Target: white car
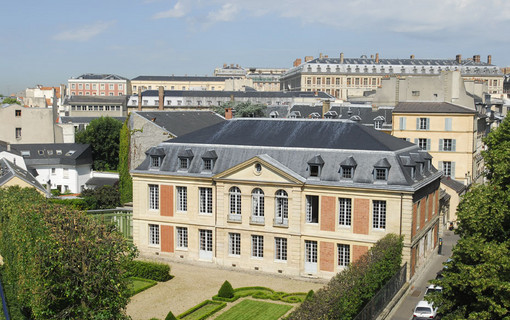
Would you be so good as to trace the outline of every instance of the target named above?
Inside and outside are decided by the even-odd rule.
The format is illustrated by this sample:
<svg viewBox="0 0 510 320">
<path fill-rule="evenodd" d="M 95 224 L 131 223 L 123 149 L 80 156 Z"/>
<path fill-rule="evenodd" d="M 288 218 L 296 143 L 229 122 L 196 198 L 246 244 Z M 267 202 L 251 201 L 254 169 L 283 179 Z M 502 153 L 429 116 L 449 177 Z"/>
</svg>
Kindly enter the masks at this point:
<svg viewBox="0 0 510 320">
<path fill-rule="evenodd" d="M 426 296 L 434 292 L 442 292 L 442 287 L 440 286 L 434 285 L 430 285 L 426 288 L 425 295 Z"/>
<path fill-rule="evenodd" d="M 434 307 L 433 304 L 423 300 L 418 302 L 413 313 L 413 320 L 422 319 L 435 319 L 437 315 L 437 307 Z"/>
</svg>

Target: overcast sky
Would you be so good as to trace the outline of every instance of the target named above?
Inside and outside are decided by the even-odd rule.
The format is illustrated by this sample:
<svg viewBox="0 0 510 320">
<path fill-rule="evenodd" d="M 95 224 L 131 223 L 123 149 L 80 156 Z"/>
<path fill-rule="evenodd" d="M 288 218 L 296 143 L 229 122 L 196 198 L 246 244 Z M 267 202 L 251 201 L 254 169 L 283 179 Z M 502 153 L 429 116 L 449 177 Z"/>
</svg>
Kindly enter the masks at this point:
<svg viewBox="0 0 510 320">
<path fill-rule="evenodd" d="M 244 67 L 290 67 L 295 59 L 310 55 L 316 57 L 321 53 L 336 58 L 342 51 L 348 58 L 379 53 L 381 58 L 408 58 L 412 53 L 417 58 L 454 58 L 457 53 L 466 58 L 479 54 L 484 62 L 488 54 L 492 54 L 492 63 L 501 67 L 510 66 L 509 42 L 510 20 L 510 0 L 249 0 L 130 0 L 46 1 L 24 0 L 3 2 L 0 23 L 0 93 L 5 95 L 37 85 L 56 86 L 84 73 L 112 73 L 131 79 L 140 75 L 212 75 L 215 68 L 227 63 L 239 64 Z"/>
</svg>

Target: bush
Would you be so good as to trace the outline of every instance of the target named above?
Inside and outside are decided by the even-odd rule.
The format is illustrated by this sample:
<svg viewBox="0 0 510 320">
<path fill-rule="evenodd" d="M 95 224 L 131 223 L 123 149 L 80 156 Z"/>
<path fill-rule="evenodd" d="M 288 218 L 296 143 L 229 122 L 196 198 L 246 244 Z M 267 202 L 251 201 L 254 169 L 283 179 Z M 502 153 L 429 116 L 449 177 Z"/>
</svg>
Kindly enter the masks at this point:
<svg viewBox="0 0 510 320">
<path fill-rule="evenodd" d="M 87 204 L 85 200 L 80 198 L 70 199 L 51 198 L 50 197 L 49 202 L 55 204 L 59 204 L 68 206 L 78 210 L 87 210 L 88 208 Z"/>
<path fill-rule="evenodd" d="M 224 298 L 233 298 L 234 296 L 234 291 L 231 285 L 228 281 L 225 281 L 221 287 L 218 292 L 218 296 Z"/>
<path fill-rule="evenodd" d="M 307 294 L 305 298 L 305 301 L 312 300 L 314 293 L 313 289 L 312 291 L 311 289 Z"/>
<path fill-rule="evenodd" d="M 135 260 L 129 262 L 126 266 L 127 276 L 132 277 L 136 277 L 148 279 L 163 282 L 170 280 L 172 277 L 170 274 L 170 265 L 161 263 Z"/>
<path fill-rule="evenodd" d="M 177 320 L 177 318 L 173 315 L 172 311 L 169 311 L 169 312 L 165 318 L 165 320 Z"/>
</svg>

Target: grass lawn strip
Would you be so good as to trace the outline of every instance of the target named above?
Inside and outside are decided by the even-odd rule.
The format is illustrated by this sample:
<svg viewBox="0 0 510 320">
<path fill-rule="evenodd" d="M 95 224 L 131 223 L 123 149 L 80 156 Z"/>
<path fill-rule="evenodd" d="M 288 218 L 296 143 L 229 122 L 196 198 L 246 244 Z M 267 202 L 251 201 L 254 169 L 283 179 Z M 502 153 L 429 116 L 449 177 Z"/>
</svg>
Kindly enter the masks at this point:
<svg viewBox="0 0 510 320">
<path fill-rule="evenodd" d="M 247 299 L 242 301 L 228 310 L 224 313 L 217 317 L 216 320 L 276 320 L 289 311 L 293 307 L 288 305 L 271 303 L 267 302 L 252 300 Z"/>
<path fill-rule="evenodd" d="M 131 284 L 131 296 L 133 296 L 157 284 L 157 281 L 142 278 L 134 277 L 130 277 L 128 278 Z"/>
</svg>

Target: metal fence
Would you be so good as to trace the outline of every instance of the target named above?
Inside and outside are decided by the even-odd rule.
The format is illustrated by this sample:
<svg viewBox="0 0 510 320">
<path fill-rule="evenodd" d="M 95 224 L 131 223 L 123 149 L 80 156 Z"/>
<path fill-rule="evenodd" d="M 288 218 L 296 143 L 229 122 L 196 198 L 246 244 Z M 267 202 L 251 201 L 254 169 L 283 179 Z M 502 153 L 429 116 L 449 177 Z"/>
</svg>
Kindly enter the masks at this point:
<svg viewBox="0 0 510 320">
<path fill-rule="evenodd" d="M 127 240 L 132 243 L 133 239 L 132 208 L 116 208 L 118 209 L 94 210 L 88 210 L 87 213 L 96 218 L 101 220 L 106 223 L 112 223 L 116 225 L 118 231 L 122 233 Z"/>
<path fill-rule="evenodd" d="M 6 320 L 10 320 L 10 317 L 8 309 L 7 304 L 4 293 L 1 280 L 0 281 L 0 296 L 2 303 L 3 313 Z"/>
<path fill-rule="evenodd" d="M 363 309 L 353 320 L 369 320 L 376 319 L 377 317 L 384 309 L 406 282 L 407 280 L 407 263 L 405 263 L 397 274 L 396 274 L 385 284 L 367 304 Z"/>
</svg>

